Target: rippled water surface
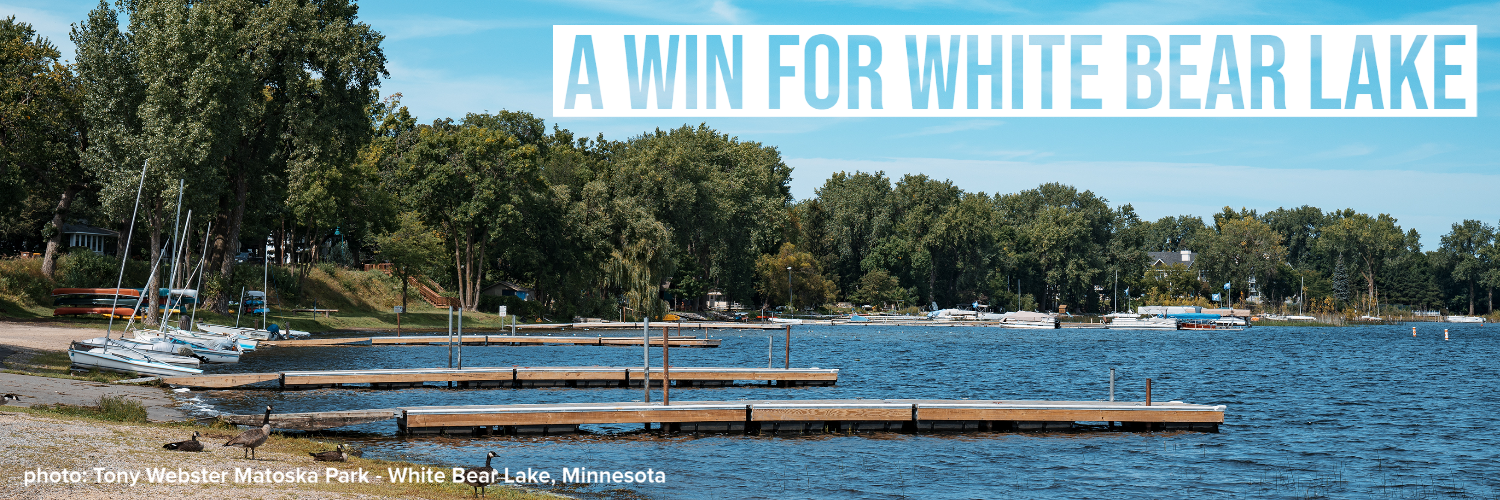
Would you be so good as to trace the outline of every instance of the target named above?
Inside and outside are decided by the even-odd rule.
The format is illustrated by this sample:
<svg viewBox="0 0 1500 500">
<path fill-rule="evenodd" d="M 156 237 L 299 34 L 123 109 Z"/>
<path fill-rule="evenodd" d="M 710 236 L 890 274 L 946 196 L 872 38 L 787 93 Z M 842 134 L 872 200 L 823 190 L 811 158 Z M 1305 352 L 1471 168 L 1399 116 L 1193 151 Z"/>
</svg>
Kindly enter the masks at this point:
<svg viewBox="0 0 1500 500">
<path fill-rule="evenodd" d="M 837 387 L 779 389 L 766 387 L 674 388 L 673 400 L 885 398 L 1106 400 L 1109 368 L 1116 368 L 1118 400 L 1142 400 L 1145 378 L 1153 378 L 1154 400 L 1228 405 L 1221 433 L 1007 433 L 774 437 L 732 435 L 653 437 L 635 432 L 639 426 L 593 427 L 594 435 L 540 438 L 401 438 L 392 420 L 353 428 L 379 435 L 358 440 L 366 456 L 449 466 L 481 464 L 486 451 L 497 451 L 496 468 L 547 470 L 556 478 L 565 466 L 611 471 L 664 470 L 667 482 L 624 488 L 651 498 L 1313 498 L 1500 498 L 1500 434 L 1495 413 L 1500 410 L 1500 326 L 1421 325 L 1414 339 L 1409 326 L 1326 328 L 1258 327 L 1241 332 L 1221 332 L 797 326 L 793 331 L 792 366 L 842 369 Z M 438 405 L 640 401 L 641 389 L 409 389 L 405 390 L 213 391 L 195 395 L 215 411 L 254 414 L 264 403 L 289 412 Z M 268 372 L 282 370 L 447 367 L 448 346 L 266 348 L 212 372 Z M 643 361 L 640 347 L 469 346 L 462 349 L 466 366 L 637 366 Z M 673 366 L 767 366 L 767 339 L 774 337 L 775 366 L 782 366 L 783 332 L 729 331 L 709 334 L 724 341 L 720 349 L 672 349 Z M 562 490 L 573 495 L 614 497 L 614 487 L 597 486 Z M 1442 326 L 1451 329 L 1451 341 L 1442 340 Z"/>
</svg>

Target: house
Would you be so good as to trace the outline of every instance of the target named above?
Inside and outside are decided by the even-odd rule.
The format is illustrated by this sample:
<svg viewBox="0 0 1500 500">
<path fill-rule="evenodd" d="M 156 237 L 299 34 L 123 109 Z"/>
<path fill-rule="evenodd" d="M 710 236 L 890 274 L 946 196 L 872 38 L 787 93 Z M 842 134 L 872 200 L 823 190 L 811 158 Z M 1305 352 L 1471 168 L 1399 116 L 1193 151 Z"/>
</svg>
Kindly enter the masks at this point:
<svg viewBox="0 0 1500 500">
<path fill-rule="evenodd" d="M 514 296 L 519 298 L 524 301 L 530 300 L 534 293 L 534 289 L 525 288 L 512 282 L 504 281 L 500 281 L 496 283 L 484 288 L 480 292 L 481 295 L 497 296 Z"/>
<path fill-rule="evenodd" d="M 1170 251 L 1164 252 L 1146 252 L 1150 259 L 1149 267 L 1156 268 L 1164 268 L 1169 267 L 1174 264 L 1182 264 L 1190 270 L 1196 260 L 1196 253 L 1189 250 L 1182 250 L 1174 252 Z"/>
<path fill-rule="evenodd" d="M 113 254 L 116 250 L 119 233 L 111 230 L 78 224 L 64 224 L 61 231 L 66 248 L 70 249 L 79 247 L 86 248 L 97 254 Z"/>
</svg>

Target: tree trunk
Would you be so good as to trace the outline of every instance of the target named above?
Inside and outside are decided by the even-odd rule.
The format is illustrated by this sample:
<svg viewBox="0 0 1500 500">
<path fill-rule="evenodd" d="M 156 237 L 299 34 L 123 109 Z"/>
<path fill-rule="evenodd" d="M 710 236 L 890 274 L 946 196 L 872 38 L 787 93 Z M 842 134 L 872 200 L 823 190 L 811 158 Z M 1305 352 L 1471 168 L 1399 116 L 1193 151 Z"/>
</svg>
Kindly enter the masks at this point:
<svg viewBox="0 0 1500 500">
<path fill-rule="evenodd" d="M 151 208 L 148 218 L 150 237 L 150 265 L 154 266 L 159 262 L 162 252 L 162 237 L 164 221 L 161 212 L 162 208 L 160 200 L 156 200 Z M 156 325 L 160 317 L 159 307 L 161 303 L 157 285 L 160 269 L 155 272 L 151 272 L 143 293 L 148 295 L 148 308 L 144 324 L 149 325 Z"/>
<path fill-rule="evenodd" d="M 232 279 L 235 262 L 235 258 L 240 250 L 240 234 L 242 227 L 244 214 L 248 196 L 248 180 L 244 172 L 237 169 L 231 180 L 233 185 L 235 200 L 226 225 L 226 234 L 223 246 L 224 251 L 220 265 L 220 274 L 224 279 L 226 283 Z M 226 304 L 229 299 L 229 287 L 225 287 L 219 293 L 219 301 Z M 235 164 L 230 168 L 237 168 Z"/>
<path fill-rule="evenodd" d="M 70 206 L 81 186 L 75 185 L 68 185 L 65 189 L 59 202 L 54 212 L 54 216 L 50 224 L 53 230 L 52 235 L 48 238 L 41 270 L 48 279 L 54 279 L 57 255 L 62 249 L 62 226 Z"/>
<path fill-rule="evenodd" d="M 1476 291 L 1475 282 L 1472 278 L 1469 282 L 1469 291 L 1468 295 L 1469 301 L 1469 306 L 1468 315 L 1473 316 L 1475 313 L 1475 297 Z"/>
</svg>

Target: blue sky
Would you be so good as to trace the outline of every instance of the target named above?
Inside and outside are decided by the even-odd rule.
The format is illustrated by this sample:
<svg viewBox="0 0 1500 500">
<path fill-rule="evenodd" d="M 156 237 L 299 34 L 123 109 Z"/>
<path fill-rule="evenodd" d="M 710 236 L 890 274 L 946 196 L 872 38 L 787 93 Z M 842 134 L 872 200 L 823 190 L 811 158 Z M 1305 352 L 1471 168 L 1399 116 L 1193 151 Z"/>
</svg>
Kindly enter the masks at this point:
<svg viewBox="0 0 1500 500">
<path fill-rule="evenodd" d="M 1384 1 L 1021 1 L 947 0 L 704 1 L 592 0 L 418 2 L 379 0 L 360 2 L 362 19 L 386 35 L 385 47 L 391 78 L 383 83 L 383 93 L 401 92 L 406 105 L 423 121 L 477 111 L 526 110 L 551 120 L 551 30 L 553 24 L 1477 24 L 1479 33 L 1479 118 L 1026 118 L 988 119 L 898 118 L 746 118 L 709 120 L 709 125 L 737 137 L 776 146 L 794 170 L 793 195 L 806 199 L 835 170 L 882 170 L 895 178 L 911 172 L 951 180 L 968 191 L 1012 192 L 1055 181 L 1091 190 L 1118 204 L 1130 203 L 1146 219 L 1187 213 L 1207 217 L 1224 206 L 1265 210 L 1309 204 L 1328 210 L 1347 207 L 1370 213 L 1388 213 L 1423 235 L 1424 248 L 1433 249 L 1452 223 L 1468 218 L 1500 223 L 1500 164 L 1499 115 L 1482 104 L 1500 90 L 1500 81 L 1484 71 L 1500 59 L 1489 46 L 1500 33 L 1500 2 Z M 0 13 L 32 23 L 72 58 L 66 30 L 98 3 L 85 0 L 0 0 Z M 646 131 L 702 121 L 677 118 L 571 118 L 556 123 L 581 135 L 621 139 Z"/>
</svg>

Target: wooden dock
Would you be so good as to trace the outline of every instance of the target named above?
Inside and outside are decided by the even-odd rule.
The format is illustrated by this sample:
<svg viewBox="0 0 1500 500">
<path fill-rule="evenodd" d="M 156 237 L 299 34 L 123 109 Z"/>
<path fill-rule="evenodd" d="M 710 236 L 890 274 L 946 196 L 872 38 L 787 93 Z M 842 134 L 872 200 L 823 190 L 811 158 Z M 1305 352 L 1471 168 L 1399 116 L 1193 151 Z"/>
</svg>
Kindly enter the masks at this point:
<svg viewBox="0 0 1500 500">
<path fill-rule="evenodd" d="M 527 336 L 495 335 L 474 335 L 464 334 L 461 339 L 462 345 L 494 346 L 498 345 L 519 346 L 558 345 L 596 346 L 640 346 L 644 343 L 641 337 Z M 288 347 L 380 345 L 442 345 L 457 344 L 461 340 L 444 335 L 408 335 L 400 336 L 326 338 L 270 341 L 261 341 L 259 346 Z M 716 348 L 720 346 L 722 340 L 685 336 L 670 336 L 667 341 L 674 347 Z M 662 345 L 662 336 L 652 336 L 650 342 L 653 347 Z"/>
<path fill-rule="evenodd" d="M 1143 431 L 1176 430 L 1216 432 L 1224 419 L 1225 407 L 1171 402 L 1151 405 L 1141 402 L 1108 402 L 874 399 L 870 400 L 817 400 L 719 401 L 675 402 L 669 406 L 637 403 L 581 403 L 397 408 L 397 421 L 401 431 L 408 434 L 497 435 L 572 433 L 585 424 L 655 424 L 666 432 L 793 433 L 840 433 L 870 431 L 918 432 L 1058 431 L 1075 429 L 1079 422 L 1092 422 L 1101 427 Z"/>
<path fill-rule="evenodd" d="M 166 384 L 200 389 L 273 388 L 286 390 L 322 388 L 353 385 L 367 385 L 371 388 L 386 389 L 419 387 L 429 383 L 452 384 L 461 388 L 609 387 L 640 387 L 643 379 L 641 367 L 482 367 L 458 369 L 434 368 L 317 371 L 297 371 L 168 377 L 161 379 Z M 684 387 L 727 386 L 739 383 L 765 383 L 774 387 L 825 386 L 836 385 L 839 369 L 797 368 L 791 369 L 719 367 L 671 367 L 670 376 L 673 386 Z M 660 366 L 650 369 L 652 386 L 660 386 L 662 377 Z M 275 386 L 251 385 L 277 381 Z"/>
<path fill-rule="evenodd" d="M 1136 431 L 1186 431 L 1217 432 L 1225 417 L 1225 407 L 1172 402 L 1148 405 L 1144 402 L 874 399 L 870 400 L 784 400 L 675 402 L 668 406 L 640 402 L 411 407 L 331 412 L 273 414 L 270 421 L 275 429 L 318 430 L 396 419 L 400 432 L 412 435 L 535 435 L 576 433 L 583 424 L 639 424 L 666 432 L 776 434 L 887 432 L 921 433 L 938 432 L 1050 432 L 1089 429 Z M 220 416 L 220 421 L 253 426 L 262 422 L 263 414 Z"/>
</svg>

